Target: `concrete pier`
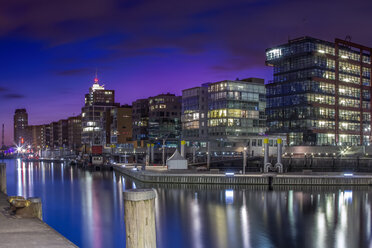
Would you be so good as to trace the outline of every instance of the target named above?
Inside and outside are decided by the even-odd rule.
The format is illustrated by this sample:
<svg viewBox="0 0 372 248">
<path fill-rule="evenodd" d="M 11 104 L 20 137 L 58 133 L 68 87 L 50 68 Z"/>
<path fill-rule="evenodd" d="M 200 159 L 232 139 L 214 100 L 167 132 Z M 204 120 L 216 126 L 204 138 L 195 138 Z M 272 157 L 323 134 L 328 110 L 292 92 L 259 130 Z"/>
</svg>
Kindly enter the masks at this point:
<svg viewBox="0 0 372 248">
<path fill-rule="evenodd" d="M 0 163 L 0 192 L 3 192 L 5 195 L 7 192 L 7 188 L 6 171 L 6 163 Z"/>
<path fill-rule="evenodd" d="M 45 223 L 40 220 L 36 218 L 21 218 L 16 216 L 10 215 L 7 209 L 9 208 L 9 204 L 6 200 L 8 196 L 3 193 L 0 193 L 0 247 L 62 247 L 77 247 L 71 242 Z"/>
<path fill-rule="evenodd" d="M 155 202 L 156 194 L 153 189 L 135 189 L 129 190 L 123 192 L 124 202 L 125 217 L 126 237 L 126 248 L 156 248 L 156 241 L 155 218 Z"/>
<path fill-rule="evenodd" d="M 361 173 L 349 176 L 345 176 L 344 173 L 311 173 L 307 174 L 299 173 L 288 173 L 284 174 L 268 173 L 252 173 L 243 175 L 237 174 L 233 176 L 222 174 L 202 173 L 193 171 L 173 172 L 157 171 L 149 168 L 145 171 L 134 171 L 128 166 L 124 168 L 119 166 L 114 166 L 114 170 L 125 175 L 133 178 L 141 182 L 148 183 L 164 183 L 187 184 L 212 184 L 245 185 L 268 185 L 272 186 L 279 185 L 324 185 L 328 186 L 333 185 L 359 185 L 359 186 L 363 185 L 367 186 L 372 185 L 372 174 Z"/>
</svg>

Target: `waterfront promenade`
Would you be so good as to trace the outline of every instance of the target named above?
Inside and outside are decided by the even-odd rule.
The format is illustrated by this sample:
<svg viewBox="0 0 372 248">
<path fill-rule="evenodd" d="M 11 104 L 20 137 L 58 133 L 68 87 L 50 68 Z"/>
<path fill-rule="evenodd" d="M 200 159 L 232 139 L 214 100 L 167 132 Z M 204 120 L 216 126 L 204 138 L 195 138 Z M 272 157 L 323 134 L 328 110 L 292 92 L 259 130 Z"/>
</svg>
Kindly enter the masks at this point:
<svg viewBox="0 0 372 248">
<path fill-rule="evenodd" d="M 64 247 L 77 247 L 71 242 L 45 223 L 40 220 L 36 218 L 22 218 L 15 216 L 10 215 L 6 209 L 9 207 L 9 203 L 7 201 L 7 196 L 0 192 L 0 247 L 15 247 L 19 248 L 24 247 L 57 247 L 55 248 Z"/>
<path fill-rule="evenodd" d="M 240 185 L 267 185 L 271 186 L 280 185 L 323 185 L 327 186 L 336 185 L 357 185 L 372 186 L 372 174 L 368 173 L 355 173 L 353 174 L 337 172 L 313 172 L 309 171 L 304 173 L 285 173 L 281 174 L 271 173 L 251 173 L 243 175 L 241 174 L 234 174 L 234 175 L 222 173 L 200 172 L 193 170 L 171 171 L 166 170 L 166 168 L 161 166 L 147 166 L 145 171 L 135 171 L 133 166 L 125 166 L 117 165 L 113 167 L 115 171 L 144 183 L 165 183 L 188 184 L 217 184 Z M 138 166 L 139 170 L 142 166 Z"/>
</svg>

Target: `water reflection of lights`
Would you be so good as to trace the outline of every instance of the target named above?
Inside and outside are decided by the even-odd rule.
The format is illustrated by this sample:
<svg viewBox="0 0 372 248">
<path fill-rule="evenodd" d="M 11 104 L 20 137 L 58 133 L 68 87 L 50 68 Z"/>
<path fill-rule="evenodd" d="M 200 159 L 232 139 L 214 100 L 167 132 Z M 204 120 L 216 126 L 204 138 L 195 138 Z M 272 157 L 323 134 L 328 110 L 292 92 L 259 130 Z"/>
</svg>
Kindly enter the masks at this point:
<svg viewBox="0 0 372 248">
<path fill-rule="evenodd" d="M 344 200 L 349 203 L 353 202 L 352 201 L 352 191 L 345 191 L 344 194 Z"/>
<path fill-rule="evenodd" d="M 193 240 L 192 245 L 193 243 L 192 247 L 199 248 L 203 247 L 202 244 L 202 226 L 200 212 L 200 207 L 197 198 L 195 198 L 195 199 L 191 201 L 191 222 L 193 231 L 192 234 Z"/>
<path fill-rule="evenodd" d="M 225 190 L 225 198 L 226 204 L 232 204 L 234 200 L 234 191 L 232 189 L 229 189 Z"/>
<path fill-rule="evenodd" d="M 243 195 L 243 206 L 242 206 L 240 211 L 241 213 L 241 223 L 242 231 L 243 247 L 249 248 L 250 247 L 251 247 L 250 241 L 250 237 L 249 222 L 248 211 L 246 205 L 245 192 Z"/>
</svg>

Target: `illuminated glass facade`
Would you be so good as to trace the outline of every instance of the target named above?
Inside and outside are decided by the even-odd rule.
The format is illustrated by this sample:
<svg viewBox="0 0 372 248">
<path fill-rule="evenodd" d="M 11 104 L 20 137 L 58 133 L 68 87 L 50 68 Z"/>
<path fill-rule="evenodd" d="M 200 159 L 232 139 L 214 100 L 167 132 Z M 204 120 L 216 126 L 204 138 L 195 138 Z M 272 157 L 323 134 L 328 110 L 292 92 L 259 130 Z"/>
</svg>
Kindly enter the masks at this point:
<svg viewBox="0 0 372 248">
<path fill-rule="evenodd" d="M 265 109 L 266 105 L 265 98 L 265 87 L 263 79 L 255 78 L 247 78 L 249 79 L 237 80 L 227 80 L 210 84 L 208 88 L 208 135 L 210 139 L 217 139 L 224 140 L 228 143 L 230 142 L 234 143 L 233 140 L 243 140 L 250 136 L 255 135 L 255 136 L 264 134 L 266 130 L 266 124 Z"/>
<path fill-rule="evenodd" d="M 370 141 L 371 123 L 371 64 L 370 60 L 371 48 L 347 41 L 336 39 L 334 43 L 308 37 L 304 37 L 297 39 L 291 40 L 286 44 L 271 48 L 266 50 L 266 64 L 274 67 L 274 77 L 266 86 L 267 106 L 266 110 L 269 133 L 282 133 L 287 135 L 288 145 L 368 145 Z"/>
<path fill-rule="evenodd" d="M 204 84 L 200 87 L 197 87 L 186 89 L 182 91 L 182 134 L 183 138 L 189 141 L 198 141 L 201 139 L 206 139 L 208 130 L 207 128 L 208 102 L 208 84 Z"/>
</svg>

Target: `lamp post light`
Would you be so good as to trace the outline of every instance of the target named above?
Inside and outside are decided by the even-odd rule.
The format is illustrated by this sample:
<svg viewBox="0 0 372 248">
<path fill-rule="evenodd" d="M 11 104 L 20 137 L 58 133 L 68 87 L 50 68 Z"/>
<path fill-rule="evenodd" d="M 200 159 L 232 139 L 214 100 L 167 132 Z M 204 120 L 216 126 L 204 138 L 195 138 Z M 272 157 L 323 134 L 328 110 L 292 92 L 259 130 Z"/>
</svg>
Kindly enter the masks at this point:
<svg viewBox="0 0 372 248">
<path fill-rule="evenodd" d="M 244 147 L 243 152 L 243 174 L 245 174 L 245 169 L 247 161 L 247 147 Z"/>
</svg>

